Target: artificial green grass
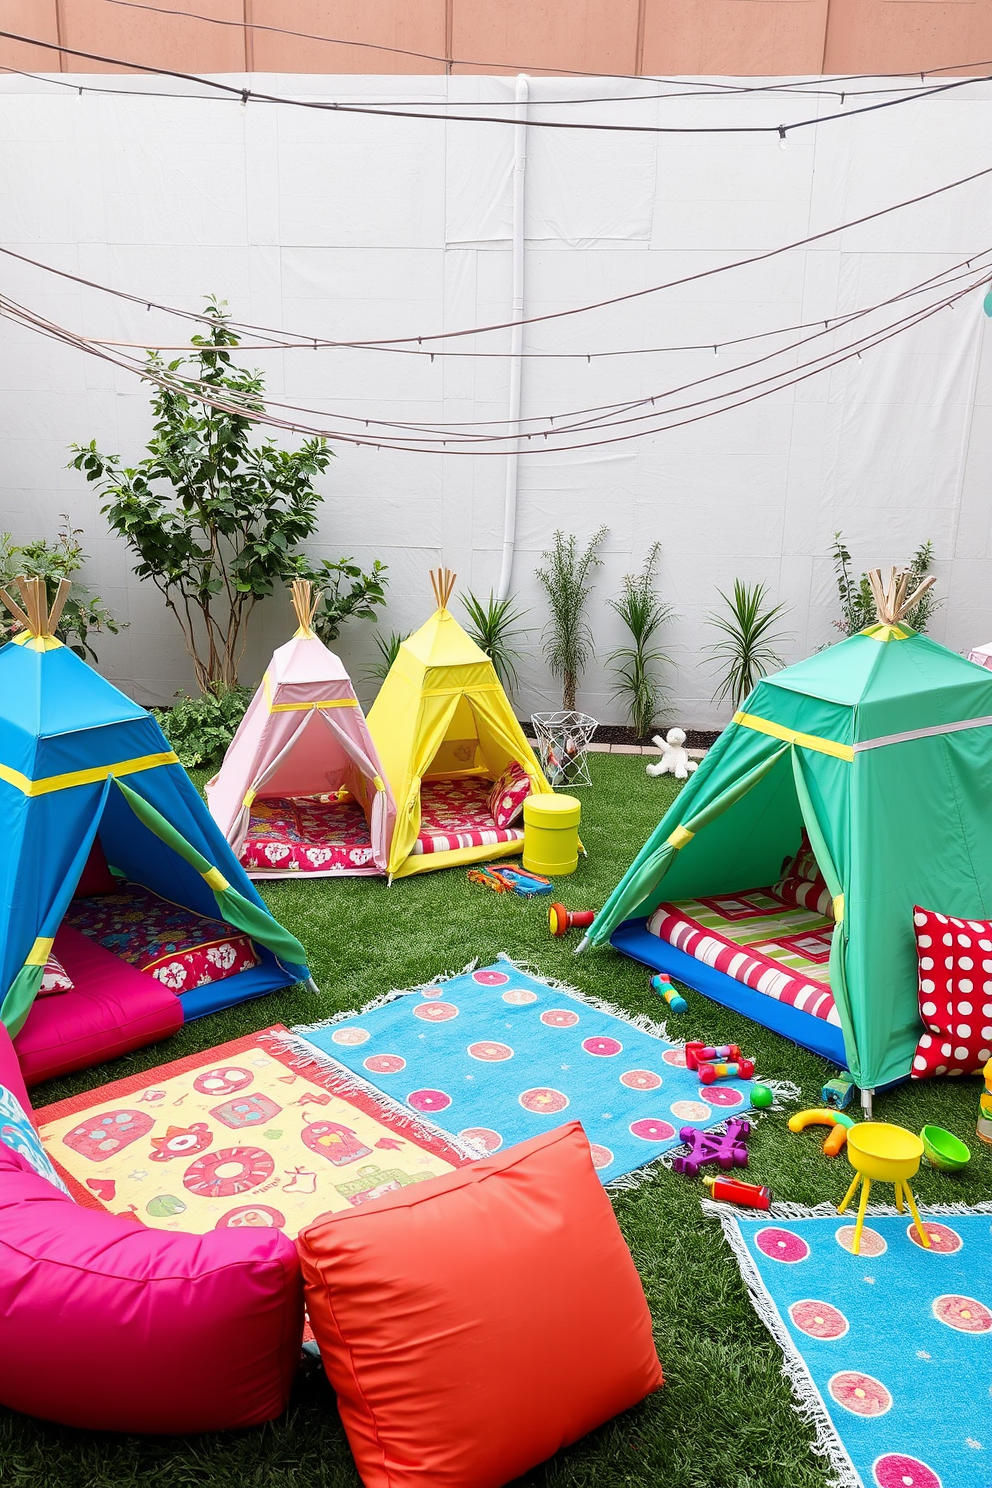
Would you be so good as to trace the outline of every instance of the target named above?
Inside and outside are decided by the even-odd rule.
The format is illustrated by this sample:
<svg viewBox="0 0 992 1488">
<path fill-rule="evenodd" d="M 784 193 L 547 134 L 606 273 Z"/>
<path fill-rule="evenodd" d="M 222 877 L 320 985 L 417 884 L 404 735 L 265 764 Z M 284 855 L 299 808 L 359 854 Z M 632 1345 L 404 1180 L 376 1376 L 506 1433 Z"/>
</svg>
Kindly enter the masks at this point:
<svg viewBox="0 0 992 1488">
<path fill-rule="evenodd" d="M 826 1466 L 811 1452 L 811 1433 L 794 1412 L 780 1352 L 756 1317 L 716 1220 L 701 1215 L 701 1185 L 660 1168 L 642 1187 L 614 1195 L 615 1210 L 644 1282 L 666 1378 L 664 1390 L 519 1480 L 539 1488 L 825 1488 Z M 649 989 L 647 969 L 608 949 L 574 957 L 577 935 L 555 942 L 547 932 L 546 903 L 495 894 L 468 883 L 463 869 L 414 876 L 389 888 L 378 879 L 273 881 L 260 889 L 276 915 L 306 946 L 320 996 L 299 989 L 270 996 L 189 1024 L 167 1042 L 33 1091 L 36 1107 L 278 1022 L 309 1022 L 463 966 L 472 957 L 485 964 L 502 951 L 629 1012 L 663 1018 L 666 1011 Z M 153 1480 L 157 1488 L 223 1484 L 262 1488 L 359 1488 L 330 1390 L 318 1370 L 300 1376 L 288 1414 L 262 1429 L 190 1438 L 125 1438 L 68 1430 L 0 1410 L 0 1484 L 12 1488 L 131 1488 Z M 581 792 L 587 860 L 556 891 L 571 909 L 600 906 L 672 798 L 674 781 L 648 779 L 640 756 L 592 756 L 593 788 Z M 940 1080 L 907 1084 L 876 1099 L 875 1116 L 918 1130 L 926 1122 L 952 1130 L 972 1148 L 973 1160 L 963 1174 L 947 1175 L 922 1167 L 913 1188 L 922 1203 L 976 1202 L 992 1196 L 990 1156 L 974 1136 L 980 1082 Z M 780 1112 L 760 1119 L 750 1140 L 749 1179 L 770 1184 L 776 1198 L 806 1204 L 841 1198 L 851 1172 L 846 1161 L 822 1156 L 822 1129 L 791 1136 Z M 820 1086 L 833 1070 L 825 1061 L 687 989 L 688 1014 L 667 1019 L 673 1035 L 739 1043 L 765 1077 L 794 1081 L 802 1089 L 802 1105 L 820 1105 Z M 57 1318 L 53 1318 L 49 1346 L 59 1349 Z"/>
</svg>

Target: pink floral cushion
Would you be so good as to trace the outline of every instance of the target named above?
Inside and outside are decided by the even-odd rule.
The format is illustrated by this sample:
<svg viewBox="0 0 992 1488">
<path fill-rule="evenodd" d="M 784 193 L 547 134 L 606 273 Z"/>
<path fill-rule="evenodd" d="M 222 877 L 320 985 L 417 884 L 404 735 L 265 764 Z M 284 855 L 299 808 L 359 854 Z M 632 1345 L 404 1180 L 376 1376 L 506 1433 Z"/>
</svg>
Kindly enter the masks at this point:
<svg viewBox="0 0 992 1488">
<path fill-rule="evenodd" d="M 992 1055 L 992 981 L 992 922 L 950 917 L 915 906 L 914 921 L 918 956 L 920 1017 L 926 1031 L 920 1036 L 913 1062 L 912 1077 L 918 1079 L 939 1075 L 978 1075 Z"/>
<path fill-rule="evenodd" d="M 532 788 L 530 778 L 519 763 L 512 761 L 494 783 L 488 799 L 489 809 L 497 828 L 504 829 L 510 827 L 522 814 L 525 801 L 531 793 Z"/>
<path fill-rule="evenodd" d="M 44 968 L 41 985 L 37 996 L 49 996 L 73 990 L 74 983 L 59 960 L 54 955 L 50 955 Z"/>
</svg>

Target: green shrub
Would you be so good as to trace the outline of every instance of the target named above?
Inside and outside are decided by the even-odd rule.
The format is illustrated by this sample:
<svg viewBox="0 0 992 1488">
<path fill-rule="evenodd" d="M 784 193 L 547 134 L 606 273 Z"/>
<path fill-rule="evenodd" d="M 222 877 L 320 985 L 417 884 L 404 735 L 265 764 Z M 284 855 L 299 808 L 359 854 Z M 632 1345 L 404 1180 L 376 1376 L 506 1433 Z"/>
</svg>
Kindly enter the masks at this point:
<svg viewBox="0 0 992 1488">
<path fill-rule="evenodd" d="M 252 691 L 244 687 L 226 687 L 216 683 L 209 691 L 195 698 L 176 693 L 176 702 L 171 709 L 152 709 L 153 714 L 185 769 L 219 765 L 252 697 Z"/>
<path fill-rule="evenodd" d="M 877 622 L 876 606 L 867 574 L 862 572 L 859 581 L 854 579 L 851 567 L 851 555 L 838 530 L 831 547 L 841 608 L 841 619 L 832 622 L 845 636 L 852 636 Z M 912 576 L 907 592 L 911 594 L 930 570 L 933 559 L 933 544 L 928 540 L 918 546 L 905 570 Z M 907 623 L 920 633 L 926 633 L 929 618 L 942 603 L 930 589 L 921 599 L 907 618 Z"/>
<path fill-rule="evenodd" d="M 393 631 L 387 637 L 377 630 L 372 637 L 381 656 L 366 669 L 365 675 L 367 679 L 384 681 L 397 657 L 400 648 L 405 638 L 402 633 Z"/>
</svg>

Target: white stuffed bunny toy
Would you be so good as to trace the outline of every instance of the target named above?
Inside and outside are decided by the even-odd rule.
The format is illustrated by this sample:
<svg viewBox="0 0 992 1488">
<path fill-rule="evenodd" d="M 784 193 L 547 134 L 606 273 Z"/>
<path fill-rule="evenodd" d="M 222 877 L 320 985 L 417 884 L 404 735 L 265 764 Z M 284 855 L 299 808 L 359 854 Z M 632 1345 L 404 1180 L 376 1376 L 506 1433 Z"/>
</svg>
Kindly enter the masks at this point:
<svg viewBox="0 0 992 1488">
<path fill-rule="evenodd" d="M 656 763 L 646 765 L 648 776 L 659 776 L 670 772 L 676 779 L 685 780 L 697 767 L 697 762 L 690 759 L 685 746 L 686 733 L 679 728 L 671 728 L 663 741 L 660 736 L 654 736 L 653 741 L 662 751 L 662 758 Z"/>
</svg>

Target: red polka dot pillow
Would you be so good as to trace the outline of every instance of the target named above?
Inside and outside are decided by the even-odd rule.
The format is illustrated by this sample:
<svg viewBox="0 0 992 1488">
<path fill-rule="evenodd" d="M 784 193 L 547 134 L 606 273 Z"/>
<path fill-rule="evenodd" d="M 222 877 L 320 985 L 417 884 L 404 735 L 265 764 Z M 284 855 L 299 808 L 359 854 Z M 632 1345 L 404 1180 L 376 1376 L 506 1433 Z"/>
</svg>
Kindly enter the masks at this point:
<svg viewBox="0 0 992 1488">
<path fill-rule="evenodd" d="M 917 906 L 913 912 L 918 955 L 920 1016 L 926 1031 L 921 1035 L 913 1061 L 912 1078 L 925 1078 L 936 1075 L 980 1074 L 986 1061 L 992 1058 L 992 922 L 949 917 Z"/>
</svg>

